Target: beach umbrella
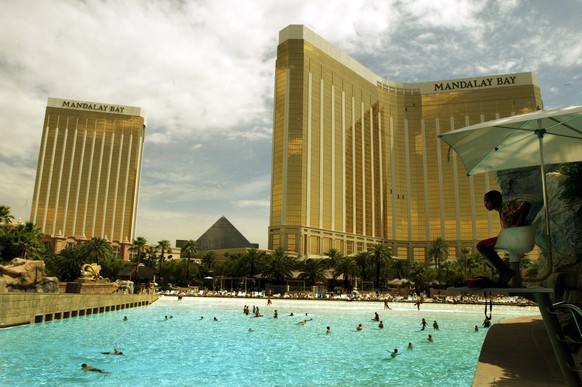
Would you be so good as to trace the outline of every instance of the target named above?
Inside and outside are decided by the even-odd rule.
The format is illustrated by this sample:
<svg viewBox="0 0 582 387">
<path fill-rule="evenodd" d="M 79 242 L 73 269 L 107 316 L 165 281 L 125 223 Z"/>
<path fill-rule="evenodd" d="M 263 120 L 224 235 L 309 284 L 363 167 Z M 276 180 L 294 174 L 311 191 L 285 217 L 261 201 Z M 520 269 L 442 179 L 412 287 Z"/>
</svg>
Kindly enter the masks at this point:
<svg viewBox="0 0 582 387">
<path fill-rule="evenodd" d="M 551 164 L 577 162 L 582 161 L 582 106 L 548 110 L 541 110 L 530 113 L 480 123 L 438 135 L 440 139 L 447 143 L 459 156 L 469 176 L 480 173 L 534 166 L 540 166 L 544 207 L 545 211 L 545 225 L 548 260 L 551 267 L 551 257 L 552 251 L 550 233 L 549 211 L 544 164 Z"/>
<path fill-rule="evenodd" d="M 401 279 L 395 278 L 396 279 L 389 280 L 387 283 L 392 286 L 400 286 L 411 283 L 411 281 L 410 280 L 405 278 Z"/>
</svg>

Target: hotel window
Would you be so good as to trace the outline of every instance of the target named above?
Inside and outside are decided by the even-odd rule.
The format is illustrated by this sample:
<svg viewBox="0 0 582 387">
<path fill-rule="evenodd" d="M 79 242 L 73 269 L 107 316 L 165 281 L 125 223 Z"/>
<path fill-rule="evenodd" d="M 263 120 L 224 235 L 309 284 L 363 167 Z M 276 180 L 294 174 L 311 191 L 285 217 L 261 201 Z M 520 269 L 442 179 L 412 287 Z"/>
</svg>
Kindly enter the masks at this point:
<svg viewBox="0 0 582 387">
<path fill-rule="evenodd" d="M 291 251 L 295 252 L 296 250 L 296 234 L 287 234 L 287 251 Z"/>
</svg>

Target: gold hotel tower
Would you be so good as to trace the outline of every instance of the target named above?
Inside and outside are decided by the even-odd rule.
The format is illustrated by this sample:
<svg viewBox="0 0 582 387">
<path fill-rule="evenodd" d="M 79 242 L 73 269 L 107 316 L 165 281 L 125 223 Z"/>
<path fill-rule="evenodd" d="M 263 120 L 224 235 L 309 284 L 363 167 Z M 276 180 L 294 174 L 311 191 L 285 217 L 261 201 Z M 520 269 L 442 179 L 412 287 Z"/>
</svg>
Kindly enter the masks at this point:
<svg viewBox="0 0 582 387">
<path fill-rule="evenodd" d="M 49 98 L 46 109 L 30 218 L 55 244 L 56 250 L 60 250 L 64 245 L 96 237 L 107 238 L 115 247 L 132 242 L 134 237 L 146 120 L 144 111 L 137 107 L 101 103 Z"/>
<path fill-rule="evenodd" d="M 354 254 L 380 242 L 388 244 L 394 256 L 422 262 L 428 261 L 427 250 L 436 238 L 441 237 L 449 244 L 449 255 L 455 256 L 461 247 L 474 247 L 478 240 L 495 234 L 499 229 L 499 220 L 483 207 L 483 193 L 498 188 L 494 173 L 467 177 L 461 161 L 436 135 L 484 121 L 529 112 L 543 107 L 537 79 L 533 73 L 506 74 L 419 83 L 399 83 L 382 78 L 304 26 L 291 25 L 280 31 L 276 63 L 269 249 L 281 247 L 300 256 L 321 255 L 333 247 L 346 255 Z"/>
</svg>

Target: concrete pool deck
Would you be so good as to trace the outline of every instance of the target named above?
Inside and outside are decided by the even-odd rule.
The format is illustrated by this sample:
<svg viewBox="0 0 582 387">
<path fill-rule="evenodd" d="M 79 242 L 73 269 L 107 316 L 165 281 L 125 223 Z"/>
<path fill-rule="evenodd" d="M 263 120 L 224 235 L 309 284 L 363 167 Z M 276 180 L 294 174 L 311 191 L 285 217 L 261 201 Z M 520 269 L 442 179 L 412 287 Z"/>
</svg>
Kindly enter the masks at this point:
<svg viewBox="0 0 582 387">
<path fill-rule="evenodd" d="M 566 385 L 557 361 L 541 316 L 527 316 L 495 323 L 489 329 L 482 347 L 472 386 L 478 387 L 485 386 L 517 386 L 521 387 L 548 386 L 562 386 Z"/>
</svg>

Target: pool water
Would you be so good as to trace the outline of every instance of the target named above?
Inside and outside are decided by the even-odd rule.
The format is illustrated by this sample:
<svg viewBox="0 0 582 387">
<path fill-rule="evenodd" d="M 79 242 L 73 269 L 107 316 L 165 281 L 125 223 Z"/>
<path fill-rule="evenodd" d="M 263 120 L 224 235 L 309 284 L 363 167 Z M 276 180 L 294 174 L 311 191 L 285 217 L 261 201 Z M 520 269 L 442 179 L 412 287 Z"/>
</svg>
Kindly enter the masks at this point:
<svg viewBox="0 0 582 387">
<path fill-rule="evenodd" d="M 185 298 L 164 297 L 150 306 L 0 330 L 0 386 L 76 386 L 81 385 L 126 386 L 363 386 L 389 385 L 396 386 L 471 386 L 480 350 L 487 330 L 482 328 L 476 333 L 473 326 L 481 326 L 484 316 L 483 306 L 465 305 L 423 304 L 420 311 L 411 303 L 390 303 L 392 310 L 384 310 L 382 302 L 311 301 L 274 299 L 270 307 L 265 299 Z M 493 323 L 509 318 L 540 314 L 536 307 L 493 306 Z M 256 318 L 243 314 L 243 305 L 259 306 L 264 317 Z M 82 362 L 106 370 L 107 374 L 81 371 Z M 113 351 L 114 346 L 122 351 L 125 356 L 105 355 L 100 352 Z M 385 327 L 380 329 L 377 322 L 371 321 L 377 311 Z M 427 329 L 421 330 L 421 318 L 428 322 Z M 393 358 L 389 353 L 398 347 L 399 355 Z M 438 321 L 440 330 L 434 330 L 431 323 Z M 354 329 L 360 323 L 365 327 L 361 332 Z M 408 342 L 413 343 L 414 349 L 406 350 Z M 278 311 L 279 318 L 273 319 L 274 309 Z M 429 333 L 434 337 L 433 343 L 427 340 Z M 326 326 L 331 326 L 331 334 L 326 334 Z"/>
</svg>

